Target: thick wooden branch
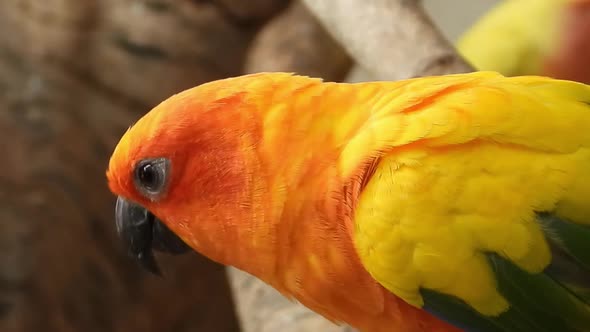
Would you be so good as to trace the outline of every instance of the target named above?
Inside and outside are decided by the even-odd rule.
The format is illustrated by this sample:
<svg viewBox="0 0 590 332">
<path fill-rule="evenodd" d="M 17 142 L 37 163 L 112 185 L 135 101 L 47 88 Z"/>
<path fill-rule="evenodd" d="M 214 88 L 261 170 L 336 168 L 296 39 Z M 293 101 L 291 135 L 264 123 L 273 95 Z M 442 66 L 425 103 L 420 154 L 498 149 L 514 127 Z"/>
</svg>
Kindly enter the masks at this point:
<svg viewBox="0 0 590 332">
<path fill-rule="evenodd" d="M 313 14 L 317 16 L 326 28 L 345 48 L 361 67 L 369 73 L 370 77 L 380 80 L 395 80 L 419 76 L 436 75 L 472 71 L 471 67 L 456 53 L 453 46 L 444 37 L 424 11 L 419 1 L 413 0 L 341 0 L 337 1 L 319 0 L 303 0 Z"/>
<path fill-rule="evenodd" d="M 352 65 L 352 60 L 340 44 L 329 34 L 301 1 L 297 0 L 292 2 L 288 8 L 274 18 L 257 34 L 252 43 L 246 60 L 245 71 L 249 73 L 265 71 L 288 71 L 311 76 L 318 76 L 328 80 L 341 80 Z"/>
<path fill-rule="evenodd" d="M 276 331 L 287 332 L 304 332 L 311 331 L 334 332 L 352 332 L 357 331 L 350 327 L 336 325 L 320 316 L 298 303 L 288 300 L 275 290 L 260 280 L 240 270 L 228 267 L 227 271 L 234 298 L 242 332 L 272 332 Z"/>
</svg>

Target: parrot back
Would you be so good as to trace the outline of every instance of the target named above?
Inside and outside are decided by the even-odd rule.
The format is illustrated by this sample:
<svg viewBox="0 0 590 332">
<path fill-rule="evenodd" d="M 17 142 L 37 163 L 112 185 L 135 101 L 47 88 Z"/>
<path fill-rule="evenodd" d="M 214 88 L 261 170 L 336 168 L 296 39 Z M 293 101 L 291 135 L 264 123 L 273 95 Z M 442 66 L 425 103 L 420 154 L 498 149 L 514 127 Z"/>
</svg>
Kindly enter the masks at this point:
<svg viewBox="0 0 590 332">
<path fill-rule="evenodd" d="M 590 86 L 540 77 L 505 77 L 481 74 L 466 74 L 457 77 L 480 79 L 460 83 L 456 88 L 442 87 L 435 100 L 409 112 L 401 112 L 405 118 L 386 118 L 391 129 L 403 122 L 403 131 L 379 139 L 384 145 L 373 157 L 378 165 L 364 188 L 355 211 L 355 245 L 364 266 L 381 285 L 403 300 L 467 331 L 590 331 Z"/>
</svg>

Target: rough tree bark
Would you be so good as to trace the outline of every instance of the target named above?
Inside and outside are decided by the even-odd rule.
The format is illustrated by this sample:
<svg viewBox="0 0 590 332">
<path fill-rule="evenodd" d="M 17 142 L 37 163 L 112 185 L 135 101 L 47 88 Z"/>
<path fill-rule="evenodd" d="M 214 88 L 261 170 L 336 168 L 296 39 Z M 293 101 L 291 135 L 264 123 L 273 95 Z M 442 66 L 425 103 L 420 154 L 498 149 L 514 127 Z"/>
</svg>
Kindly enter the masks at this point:
<svg viewBox="0 0 590 332">
<path fill-rule="evenodd" d="M 5 1 L 0 4 L 0 128 L 4 171 L 0 175 L 0 316 L 0 331 L 234 331 L 238 329 L 222 268 L 196 255 L 167 259 L 167 279 L 159 279 L 142 272 L 126 257 L 114 233 L 113 220 L 113 198 L 106 187 L 104 173 L 109 155 L 118 138 L 130 124 L 157 102 L 180 89 L 213 79 L 239 73 L 250 40 L 256 30 L 233 25 L 212 5 L 185 2 L 177 5 L 164 1 Z M 218 46 L 224 53 L 202 46 L 208 43 Z"/>
<path fill-rule="evenodd" d="M 293 1 L 291 5 L 283 12 L 272 19 L 256 37 L 252 44 L 246 60 L 245 71 L 249 73 L 265 71 L 288 71 L 323 78 L 327 80 L 341 80 L 352 65 L 352 60 L 347 54 L 343 47 L 332 38 L 303 4 L 301 1 Z"/>
<path fill-rule="evenodd" d="M 356 62 L 372 77 L 379 80 L 396 80 L 418 76 L 437 75 L 470 71 L 471 67 L 458 55 L 450 42 L 446 40 L 423 9 L 419 0 L 340 0 L 336 6 L 333 1 L 321 0 L 303 0 L 313 14 L 317 16 L 326 28 L 346 49 Z"/>
</svg>

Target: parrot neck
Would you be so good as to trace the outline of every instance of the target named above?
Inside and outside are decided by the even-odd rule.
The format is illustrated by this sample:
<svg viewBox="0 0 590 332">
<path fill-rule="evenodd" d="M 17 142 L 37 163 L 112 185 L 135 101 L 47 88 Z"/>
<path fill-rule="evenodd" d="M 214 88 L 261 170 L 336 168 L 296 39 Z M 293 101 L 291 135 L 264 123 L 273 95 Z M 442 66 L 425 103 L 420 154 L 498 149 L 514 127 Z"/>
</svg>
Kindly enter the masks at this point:
<svg viewBox="0 0 590 332">
<path fill-rule="evenodd" d="M 359 170 L 348 179 L 340 178 L 335 162 L 325 163 L 332 166 L 319 168 L 315 165 L 299 165 L 301 172 L 271 172 L 245 179 L 248 186 L 241 196 L 218 202 L 206 217 L 202 214 L 206 207 L 195 209 L 202 216 L 186 222 L 176 221 L 171 223 L 177 233 L 186 234 L 181 229 L 190 227 L 191 231 L 184 239 L 196 251 L 221 264 L 235 267 L 259 278 L 287 295 L 297 293 L 299 281 L 308 278 L 311 272 L 324 283 L 337 278 L 339 284 L 344 281 L 352 283 L 365 278 L 368 284 L 370 279 L 361 264 L 352 242 L 353 210 L 363 185 L 362 179 L 370 170 L 371 165 Z M 312 172 L 318 172 L 317 176 L 304 176 Z M 270 165 L 261 166 L 268 169 Z"/>
<path fill-rule="evenodd" d="M 370 108 L 361 109 L 343 101 L 354 95 L 351 87 L 328 84 L 323 84 L 303 78 L 297 78 L 294 86 L 278 86 L 273 93 L 286 98 L 284 104 L 297 109 L 289 110 L 270 106 L 270 102 L 281 104 L 274 97 L 252 108 L 251 112 L 260 116 L 261 130 L 261 139 L 255 150 L 241 150 L 251 172 L 243 173 L 246 178 L 240 181 L 244 194 L 241 198 L 231 198 L 236 205 L 227 209 L 229 221 L 223 225 L 224 232 L 232 234 L 225 243 L 236 243 L 240 249 L 230 246 L 221 247 L 220 262 L 241 269 L 266 281 L 278 289 L 288 293 L 296 291 L 297 282 L 323 265 L 326 271 L 317 272 L 323 274 L 330 270 L 337 271 L 336 266 L 354 266 L 356 275 L 363 269 L 352 242 L 353 218 L 354 208 L 362 189 L 376 164 L 355 148 L 344 150 L 350 138 L 355 136 L 370 113 Z M 309 101 L 322 99 L 322 106 L 309 111 Z M 358 100 L 370 99 L 368 94 L 363 94 Z M 369 92 L 377 88 L 368 85 Z M 286 151 L 290 156 L 284 158 Z M 353 273 L 347 270 L 341 273 Z"/>
<path fill-rule="evenodd" d="M 335 160 L 321 164 L 329 166 L 319 168 L 315 163 L 298 165 L 300 172 L 277 173 L 267 178 L 279 188 L 286 188 L 286 192 L 279 196 L 276 189 L 270 188 L 266 191 L 270 194 L 256 204 L 265 207 L 252 215 L 273 216 L 264 220 L 250 220 L 246 231 L 241 234 L 246 241 L 240 241 L 240 250 L 227 252 L 228 262 L 235 267 L 254 275 L 270 284 L 284 294 L 295 295 L 301 291 L 301 287 L 317 287 L 323 285 L 328 289 L 328 285 L 339 284 L 351 289 L 355 287 L 359 292 L 373 292 L 373 296 L 381 296 L 379 287 L 365 270 L 360 261 L 352 240 L 354 227 L 353 216 L 355 207 L 363 187 L 373 172 L 376 163 L 368 163 L 362 166 L 348 178 L 342 178 L 336 162 L 337 156 L 324 155 L 325 159 L 334 158 Z M 315 295 L 323 297 L 334 298 L 327 290 Z M 315 172 L 317 176 L 306 176 Z M 278 179 L 283 179 L 284 183 L 280 184 Z"/>
</svg>

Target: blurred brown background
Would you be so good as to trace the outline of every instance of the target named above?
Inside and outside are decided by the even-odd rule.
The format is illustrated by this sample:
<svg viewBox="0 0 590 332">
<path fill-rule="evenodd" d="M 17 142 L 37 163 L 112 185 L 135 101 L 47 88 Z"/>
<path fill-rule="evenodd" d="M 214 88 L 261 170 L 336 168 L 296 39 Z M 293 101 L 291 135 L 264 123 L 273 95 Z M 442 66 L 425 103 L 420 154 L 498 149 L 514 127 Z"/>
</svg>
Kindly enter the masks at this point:
<svg viewBox="0 0 590 332">
<path fill-rule="evenodd" d="M 282 68 L 340 80 L 350 65 L 348 58 L 326 35 L 301 5 L 279 0 L 152 1 L 128 1 L 30 0 L 26 1 L 1 1 L 0 6 L 0 127 L 3 171 L 0 175 L 0 331 L 237 331 L 238 327 L 222 268 L 196 255 L 162 259 L 167 276 L 163 279 L 147 275 L 127 258 L 114 233 L 113 214 L 114 200 L 106 185 L 104 173 L 111 152 L 118 139 L 131 123 L 160 101 L 181 90 L 207 81 L 254 71 Z"/>
<path fill-rule="evenodd" d="M 163 279 L 148 275 L 127 258 L 114 232 L 114 199 L 106 186 L 104 172 L 112 149 L 127 127 L 156 104 L 172 94 L 207 81 L 250 72 L 270 70 L 292 71 L 333 80 L 343 80 L 353 64 L 351 59 L 299 2 L 284 0 L 111 0 L 95 1 L 65 0 L 9 0 L 0 2 L 0 147 L 3 161 L 0 176 L 0 331 L 171 331 L 239 331 L 223 268 L 197 255 L 161 259 L 167 277 Z M 452 38 L 460 28 L 450 26 L 444 31 Z M 464 24 L 475 18 L 466 14 Z M 428 1 L 427 6 L 436 6 L 436 2 Z M 436 18 L 444 23 L 444 15 Z"/>
</svg>

